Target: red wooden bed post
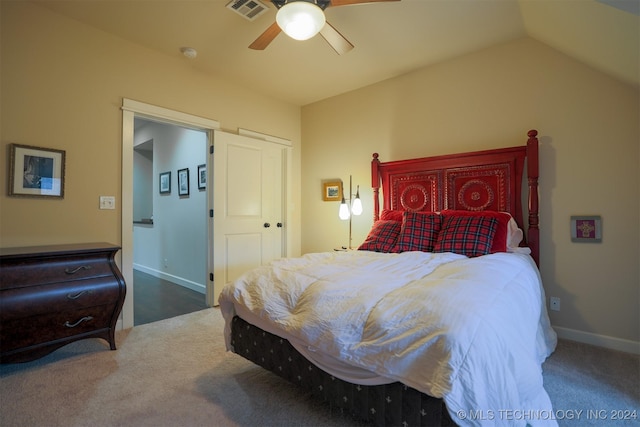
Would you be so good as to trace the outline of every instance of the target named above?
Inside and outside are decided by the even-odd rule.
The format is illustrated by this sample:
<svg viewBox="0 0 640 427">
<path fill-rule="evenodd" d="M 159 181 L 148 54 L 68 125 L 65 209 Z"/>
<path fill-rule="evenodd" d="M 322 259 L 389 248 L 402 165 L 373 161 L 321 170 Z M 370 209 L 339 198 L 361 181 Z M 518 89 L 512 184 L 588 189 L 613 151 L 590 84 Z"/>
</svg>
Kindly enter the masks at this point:
<svg viewBox="0 0 640 427">
<path fill-rule="evenodd" d="M 378 220 L 380 211 L 379 208 L 379 194 L 380 180 L 379 171 L 378 167 L 380 163 L 379 158 L 378 160 L 379 154 L 377 153 L 373 153 L 373 158 L 371 163 L 372 179 L 372 184 L 374 204 L 374 211 L 373 220 L 374 222 Z"/>
<path fill-rule="evenodd" d="M 535 130 L 528 131 L 527 152 L 528 195 L 528 206 L 529 212 L 527 242 L 531 250 L 532 256 L 537 265 L 540 266 L 539 251 L 539 231 L 538 182 L 539 172 L 538 141 L 537 136 L 538 132 Z"/>
</svg>

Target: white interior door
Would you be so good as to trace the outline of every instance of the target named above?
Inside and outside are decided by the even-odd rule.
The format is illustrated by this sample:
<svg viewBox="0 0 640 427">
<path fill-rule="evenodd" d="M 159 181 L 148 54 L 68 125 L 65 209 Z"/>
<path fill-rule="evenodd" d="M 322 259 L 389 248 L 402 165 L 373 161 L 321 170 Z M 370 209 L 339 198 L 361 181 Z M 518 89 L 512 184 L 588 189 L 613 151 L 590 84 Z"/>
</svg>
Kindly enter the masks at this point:
<svg viewBox="0 0 640 427">
<path fill-rule="evenodd" d="M 283 255 L 284 228 L 285 222 L 283 204 L 284 200 L 285 148 L 281 145 L 267 141 L 215 130 L 213 139 L 214 149 L 214 177 L 213 205 L 214 215 L 213 259 L 214 281 L 214 305 L 218 305 L 218 297 L 224 284 L 234 280 L 250 269 L 257 267 Z"/>
</svg>

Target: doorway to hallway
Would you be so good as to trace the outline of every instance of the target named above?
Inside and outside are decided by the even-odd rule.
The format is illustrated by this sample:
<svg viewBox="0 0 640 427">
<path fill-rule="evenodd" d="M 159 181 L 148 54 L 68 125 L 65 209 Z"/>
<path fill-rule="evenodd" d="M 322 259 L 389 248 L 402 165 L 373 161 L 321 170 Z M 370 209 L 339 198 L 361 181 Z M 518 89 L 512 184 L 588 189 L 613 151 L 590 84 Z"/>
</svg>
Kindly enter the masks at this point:
<svg viewBox="0 0 640 427">
<path fill-rule="evenodd" d="M 207 265 L 207 182 L 199 175 L 206 172 L 208 139 L 206 132 L 173 124 L 136 117 L 134 121 L 133 192 L 133 260 L 134 326 L 175 316 L 206 307 Z"/>
<path fill-rule="evenodd" d="M 217 121 L 148 104 L 130 99 L 124 98 L 122 102 L 122 194 L 121 213 L 122 229 L 121 256 L 119 262 L 121 271 L 127 284 L 128 291 L 122 311 L 122 317 L 119 328 L 126 329 L 134 326 L 134 305 L 135 285 L 133 277 L 134 267 L 134 247 L 133 208 L 134 204 L 133 200 L 134 124 L 136 118 L 145 118 L 156 122 L 175 124 L 186 128 L 204 131 L 209 141 L 214 129 L 219 129 L 221 125 Z M 206 292 L 206 303 L 212 306 L 213 298 L 213 281 L 207 276 L 205 284 Z M 212 244 L 207 240 L 206 249 L 201 252 L 206 258 L 208 264 L 212 262 Z M 208 220 L 206 237 L 213 233 L 213 221 Z M 207 210 L 211 209 L 212 205 L 210 198 L 207 198 Z M 208 182 L 210 181 L 211 171 L 207 169 L 206 174 Z M 212 270 L 212 265 L 208 265 L 205 273 Z M 171 238 L 164 240 L 170 242 Z M 208 158 L 206 164 L 209 164 Z M 154 215 L 154 224 L 156 219 Z"/>
</svg>

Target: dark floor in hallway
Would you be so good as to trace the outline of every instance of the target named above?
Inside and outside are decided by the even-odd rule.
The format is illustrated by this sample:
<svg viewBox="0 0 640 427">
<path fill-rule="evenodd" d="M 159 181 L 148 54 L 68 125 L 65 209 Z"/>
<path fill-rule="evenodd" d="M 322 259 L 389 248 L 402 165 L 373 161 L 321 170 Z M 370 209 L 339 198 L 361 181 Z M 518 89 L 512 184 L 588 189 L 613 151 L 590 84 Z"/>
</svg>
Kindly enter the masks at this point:
<svg viewBox="0 0 640 427">
<path fill-rule="evenodd" d="M 197 311 L 207 308 L 205 301 L 205 295 L 184 287 L 134 269 L 134 326 L 140 325 Z"/>
</svg>

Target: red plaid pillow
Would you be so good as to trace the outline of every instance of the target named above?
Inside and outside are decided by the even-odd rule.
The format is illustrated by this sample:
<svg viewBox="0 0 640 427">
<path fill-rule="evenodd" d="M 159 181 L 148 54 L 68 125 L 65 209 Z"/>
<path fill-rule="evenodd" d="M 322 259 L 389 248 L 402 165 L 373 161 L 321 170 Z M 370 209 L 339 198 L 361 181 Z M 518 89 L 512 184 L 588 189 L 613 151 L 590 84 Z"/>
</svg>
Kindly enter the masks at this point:
<svg viewBox="0 0 640 427">
<path fill-rule="evenodd" d="M 489 254 L 498 224 L 498 219 L 494 217 L 482 216 L 445 216 L 443 220 L 442 229 L 439 234 L 434 248 L 434 252 L 453 252 L 471 257 Z"/>
<path fill-rule="evenodd" d="M 393 220 L 395 221 L 402 222 L 403 218 L 403 215 L 404 211 L 400 210 L 391 210 L 385 209 L 381 212 L 380 216 L 380 220 Z"/>
<path fill-rule="evenodd" d="M 418 251 L 429 252 L 433 251 L 441 225 L 441 217 L 438 213 L 424 212 L 414 212 L 404 211 L 402 225 L 396 246 L 392 252 Z"/>
<path fill-rule="evenodd" d="M 374 224 L 366 239 L 358 248 L 358 250 L 363 250 L 381 252 L 391 252 L 394 247 L 401 228 L 401 223 L 393 220 L 377 220 Z"/>
<path fill-rule="evenodd" d="M 475 211 L 453 210 L 445 210 L 440 213 L 445 217 L 450 216 L 484 216 L 497 218 L 498 222 L 493 242 L 491 248 L 491 253 L 500 252 L 507 252 L 509 223 L 511 219 L 511 215 L 507 212 L 489 211 Z"/>
</svg>

